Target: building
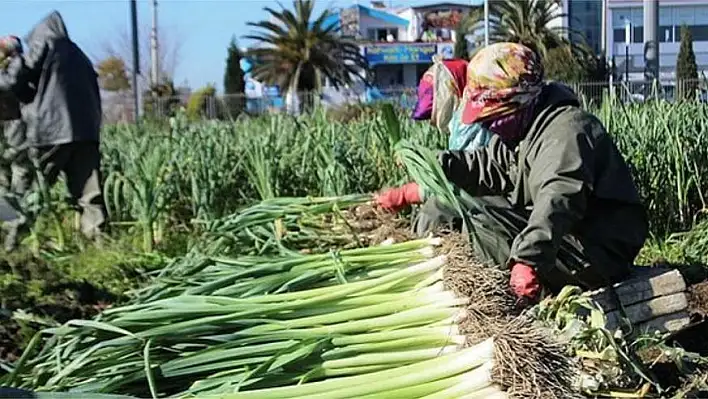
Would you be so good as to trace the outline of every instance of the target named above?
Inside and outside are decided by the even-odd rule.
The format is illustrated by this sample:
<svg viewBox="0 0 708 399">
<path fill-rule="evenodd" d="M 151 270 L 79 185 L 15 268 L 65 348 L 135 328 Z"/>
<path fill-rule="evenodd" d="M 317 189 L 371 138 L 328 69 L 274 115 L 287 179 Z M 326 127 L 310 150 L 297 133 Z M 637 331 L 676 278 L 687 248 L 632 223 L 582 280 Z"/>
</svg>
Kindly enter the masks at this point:
<svg viewBox="0 0 708 399">
<path fill-rule="evenodd" d="M 601 43 L 602 37 L 602 0 L 563 0 L 562 4 L 564 17 L 563 18 L 563 26 L 567 27 L 573 32 L 577 32 L 577 34 L 571 35 L 571 39 L 576 41 L 581 40 L 597 53 L 601 53 L 602 47 Z"/>
<path fill-rule="evenodd" d="M 660 79 L 665 80 L 675 80 L 675 71 L 680 42 L 680 30 L 682 25 L 686 25 L 692 32 L 697 65 L 700 73 L 708 72 L 708 0 L 660 0 L 659 5 L 659 49 Z M 614 56 L 617 73 L 621 79 L 638 80 L 644 80 L 643 0 L 606 0 L 607 6 L 607 52 L 609 57 Z M 567 15 L 564 25 L 576 31 L 581 32 L 588 44 L 599 53 L 602 48 L 602 0 L 563 0 L 563 11 Z"/>
<path fill-rule="evenodd" d="M 454 53 L 455 29 L 459 22 L 473 7 L 467 4 L 447 2 L 418 7 L 388 8 L 380 1 L 372 1 L 370 6 L 356 5 L 342 9 L 332 15 L 328 23 L 339 24 L 341 34 L 356 39 L 371 68 L 371 79 L 375 86 L 383 89 L 407 87 L 416 87 L 423 73 L 431 66 L 434 55 L 447 59 L 452 58 Z"/>
<path fill-rule="evenodd" d="M 694 43 L 694 50 L 699 70 L 699 74 L 708 70 L 708 1 L 702 0 L 661 0 L 659 10 L 659 51 L 660 79 L 674 80 L 677 58 L 680 46 L 680 29 L 683 24 L 692 32 Z M 643 78 L 644 61 L 643 30 L 643 9 L 641 0 L 627 1 L 608 0 L 608 35 L 609 47 L 615 56 L 618 72 L 625 71 L 625 63 L 628 62 L 629 80 L 639 80 Z M 625 52 L 629 52 L 629 59 L 625 57 Z"/>
<path fill-rule="evenodd" d="M 332 12 L 322 24 L 326 27 L 337 26 L 340 35 L 354 39 L 359 45 L 361 53 L 366 59 L 370 67 L 368 79 L 381 96 L 395 98 L 404 106 L 412 106 L 415 96 L 409 96 L 411 89 L 416 88 L 424 72 L 432 65 L 433 57 L 439 56 L 443 59 L 454 58 L 455 30 L 462 18 L 474 8 L 468 0 L 456 2 L 440 2 L 424 6 L 391 8 L 382 1 L 371 1 L 368 6 L 357 4 Z M 247 105 L 249 112 L 261 112 L 271 109 L 281 109 L 286 101 L 282 97 L 282 90 L 276 87 L 268 87 L 252 78 L 250 72 L 251 66 L 249 61 L 244 59 L 241 65 L 245 73 Z M 325 80 L 321 100 L 327 104 L 337 104 L 368 97 L 369 91 L 362 82 L 353 87 L 335 89 Z"/>
</svg>

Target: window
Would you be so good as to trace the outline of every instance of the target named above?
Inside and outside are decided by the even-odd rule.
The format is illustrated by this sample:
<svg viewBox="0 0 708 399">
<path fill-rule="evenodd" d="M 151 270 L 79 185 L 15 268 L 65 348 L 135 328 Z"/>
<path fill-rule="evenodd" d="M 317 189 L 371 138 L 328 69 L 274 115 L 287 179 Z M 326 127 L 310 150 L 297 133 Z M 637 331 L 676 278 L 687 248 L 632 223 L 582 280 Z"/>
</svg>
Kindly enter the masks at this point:
<svg viewBox="0 0 708 399">
<path fill-rule="evenodd" d="M 572 34 L 572 40 L 578 42 L 585 42 L 598 53 L 600 51 L 601 21 L 601 2 L 592 0 L 570 0 L 568 3 L 568 10 L 567 14 L 569 27 L 578 34 Z"/>
<path fill-rule="evenodd" d="M 659 41 L 663 43 L 669 43 L 674 41 L 674 31 L 673 26 L 671 26 L 663 25 L 659 27 Z"/>
<path fill-rule="evenodd" d="M 641 26 L 631 28 L 630 37 L 630 43 L 643 43 L 643 27 Z M 613 39 L 614 43 L 618 43 L 622 44 L 626 42 L 625 33 L 625 28 L 620 29 L 613 29 Z M 661 40 L 661 34 L 660 36 L 660 42 Z"/>
<path fill-rule="evenodd" d="M 682 25 L 687 25 L 692 33 L 694 41 L 708 41 L 708 5 L 683 5 L 679 6 L 660 6 L 659 11 L 659 23 L 658 38 L 661 43 L 676 43 L 681 41 L 680 30 Z M 612 17 L 613 39 L 615 43 L 620 44 L 625 42 L 624 22 L 628 20 L 632 23 L 631 43 L 643 43 L 643 7 L 625 7 L 612 9 Z"/>
<path fill-rule="evenodd" d="M 393 40 L 398 40 L 398 28 L 368 28 L 368 38 L 373 41 L 388 41 L 389 35 L 392 36 Z"/>
<path fill-rule="evenodd" d="M 692 34 L 694 42 L 695 41 L 708 41 L 708 25 L 693 25 L 695 26 L 690 26 L 689 28 Z M 678 39 L 677 41 L 680 41 L 680 35 Z"/>
</svg>

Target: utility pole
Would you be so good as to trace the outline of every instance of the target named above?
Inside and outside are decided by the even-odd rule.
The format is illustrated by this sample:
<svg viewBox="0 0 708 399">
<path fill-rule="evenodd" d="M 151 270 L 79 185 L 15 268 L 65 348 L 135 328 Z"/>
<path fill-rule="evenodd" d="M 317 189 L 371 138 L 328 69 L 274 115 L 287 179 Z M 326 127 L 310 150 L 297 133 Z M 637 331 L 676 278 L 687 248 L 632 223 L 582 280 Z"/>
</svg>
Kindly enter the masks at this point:
<svg viewBox="0 0 708 399">
<path fill-rule="evenodd" d="M 607 0 L 602 0 L 601 5 L 602 8 L 601 13 L 601 55 L 608 58 L 607 45 Z"/>
<path fill-rule="evenodd" d="M 485 46 L 489 46 L 489 0 L 484 0 L 484 30 Z"/>
<path fill-rule="evenodd" d="M 130 0 L 130 9 L 132 33 L 132 65 L 132 85 L 134 105 L 134 122 L 139 124 L 140 110 L 140 104 L 139 93 L 140 89 L 138 86 L 138 76 L 140 73 L 139 48 L 138 35 L 137 12 L 136 0 Z"/>
<path fill-rule="evenodd" d="M 607 24 L 607 0 L 602 0 L 601 5 L 602 8 L 601 13 L 601 55 L 603 58 L 603 60 L 610 70 L 608 78 L 609 82 L 608 83 L 609 93 L 611 97 L 613 93 L 614 74 L 614 70 L 613 59 L 614 49 L 610 50 L 608 45 Z"/>
<path fill-rule="evenodd" d="M 158 31 L 158 14 L 157 10 L 158 6 L 158 0 L 153 0 L 152 15 L 151 45 L 151 82 L 153 86 L 159 84 L 159 72 L 160 64 L 159 66 Z"/>
<path fill-rule="evenodd" d="M 625 83 L 629 86 L 629 70 L 630 60 L 629 51 L 631 44 L 631 33 L 632 29 L 631 22 L 628 17 L 625 21 Z"/>
<path fill-rule="evenodd" d="M 659 77 L 659 43 L 658 36 L 659 14 L 659 0 L 643 0 L 644 57 L 645 61 L 644 76 L 646 82 L 648 83 L 645 88 L 645 98 L 651 95 L 652 86 Z"/>
</svg>

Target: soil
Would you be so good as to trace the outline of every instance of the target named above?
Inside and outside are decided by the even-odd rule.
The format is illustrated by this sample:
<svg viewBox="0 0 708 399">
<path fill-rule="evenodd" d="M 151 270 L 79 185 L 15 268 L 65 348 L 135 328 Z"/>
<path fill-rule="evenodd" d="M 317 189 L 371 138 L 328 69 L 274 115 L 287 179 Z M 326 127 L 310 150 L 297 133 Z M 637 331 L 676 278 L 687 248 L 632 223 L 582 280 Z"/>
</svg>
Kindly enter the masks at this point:
<svg viewBox="0 0 708 399">
<path fill-rule="evenodd" d="M 704 281 L 704 282 L 691 286 L 688 291 L 689 293 L 689 301 L 690 311 L 695 314 L 700 315 L 705 317 L 708 316 L 708 281 Z"/>
<path fill-rule="evenodd" d="M 12 319 L 12 313 L 17 310 L 23 310 L 28 313 L 62 323 L 72 319 L 91 317 L 117 299 L 106 291 L 98 288 L 87 282 L 67 281 L 66 277 L 54 270 L 49 263 L 41 259 L 24 257 L 20 262 L 16 259 L 0 259 L 0 361 L 12 362 L 20 355 L 23 348 L 32 336 L 38 327 L 27 323 L 19 323 Z"/>
<path fill-rule="evenodd" d="M 667 345 L 680 347 L 688 352 L 692 352 L 704 356 L 708 356 L 708 308 L 708 280 L 689 287 L 688 291 L 689 297 L 689 309 L 691 313 L 692 321 L 691 326 L 675 334 L 667 341 Z M 660 380 L 663 387 L 671 389 L 682 390 L 692 382 L 692 378 L 687 378 L 685 374 L 679 371 L 675 363 L 666 358 L 652 365 L 651 370 Z M 692 390 L 685 393 L 685 398 L 703 398 L 708 397 L 708 391 L 702 390 Z M 660 356 L 659 350 L 655 348 L 641 354 L 644 360 L 655 359 Z M 698 378 L 708 372 L 705 368 L 697 368 L 694 374 Z"/>
</svg>

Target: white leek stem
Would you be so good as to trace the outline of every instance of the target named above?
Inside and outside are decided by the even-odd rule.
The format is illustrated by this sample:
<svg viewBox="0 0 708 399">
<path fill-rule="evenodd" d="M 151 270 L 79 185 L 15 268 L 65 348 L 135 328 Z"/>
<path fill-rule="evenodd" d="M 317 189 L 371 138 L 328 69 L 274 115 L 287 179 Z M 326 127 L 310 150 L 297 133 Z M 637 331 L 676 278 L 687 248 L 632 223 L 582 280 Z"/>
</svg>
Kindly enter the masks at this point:
<svg viewBox="0 0 708 399">
<path fill-rule="evenodd" d="M 396 364 L 418 362 L 431 359 L 448 354 L 457 352 L 461 349 L 456 345 L 439 348 L 425 349 L 383 353 L 378 353 L 364 354 L 351 357 L 323 362 L 322 367 L 326 369 L 334 369 L 387 364 Z"/>
<path fill-rule="evenodd" d="M 394 244 L 395 242 L 396 241 L 392 238 L 389 238 L 380 243 L 381 246 L 389 246 Z"/>
<path fill-rule="evenodd" d="M 428 258 L 433 258 L 435 255 L 435 251 L 433 247 L 432 246 L 428 246 L 418 250 L 418 254 L 419 253 L 425 257 Z"/>
<path fill-rule="evenodd" d="M 483 389 L 473 392 L 464 395 L 458 396 L 458 399 L 507 399 L 507 393 L 500 387 L 496 385 L 492 385 Z"/>
<path fill-rule="evenodd" d="M 493 359 L 495 348 L 494 341 L 490 338 L 472 347 L 461 350 L 453 354 L 384 371 L 350 377 L 332 379 L 295 386 L 282 387 L 225 394 L 220 397 L 224 399 L 244 399 L 248 398 L 259 399 L 281 399 L 297 397 L 307 397 L 311 399 L 340 399 L 359 397 L 370 394 L 393 390 L 453 376 L 472 370 Z"/>
<path fill-rule="evenodd" d="M 443 268 L 441 268 L 435 272 L 425 279 L 415 285 L 414 289 L 418 289 L 433 285 L 439 283 L 442 287 L 443 272 Z"/>
<path fill-rule="evenodd" d="M 336 346 L 339 347 L 360 344 L 382 342 L 393 340 L 426 335 L 459 336 L 459 328 L 455 325 L 442 327 L 420 327 L 406 328 L 387 331 L 360 334 L 348 336 L 334 337 L 331 342 Z"/>
<path fill-rule="evenodd" d="M 493 384 L 491 374 L 493 366 L 493 362 L 490 360 L 479 367 L 468 373 L 463 382 L 449 388 L 430 395 L 425 396 L 423 399 L 456 399 L 465 394 L 475 392 L 488 387 Z"/>
</svg>

